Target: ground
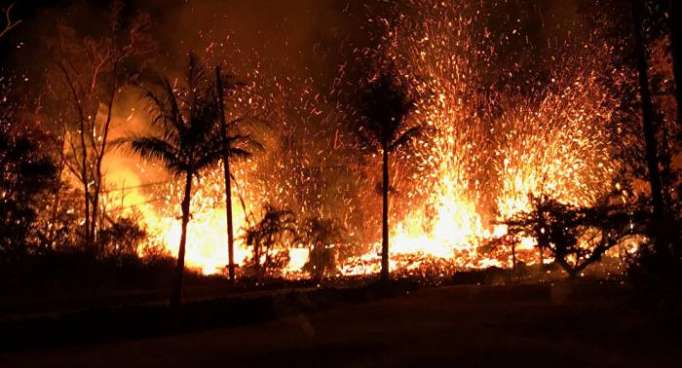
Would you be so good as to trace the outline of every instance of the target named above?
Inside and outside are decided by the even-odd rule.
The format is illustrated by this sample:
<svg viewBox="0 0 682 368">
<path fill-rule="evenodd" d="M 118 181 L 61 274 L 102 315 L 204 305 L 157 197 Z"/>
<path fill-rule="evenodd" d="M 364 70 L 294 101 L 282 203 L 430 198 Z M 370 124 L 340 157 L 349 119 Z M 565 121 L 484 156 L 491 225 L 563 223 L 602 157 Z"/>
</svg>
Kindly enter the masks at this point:
<svg viewBox="0 0 682 368">
<path fill-rule="evenodd" d="M 503 287 L 459 286 L 423 289 L 396 297 L 360 304 L 345 304 L 308 315 L 301 314 L 259 324 L 151 339 L 0 355 L 0 367 L 198 367 L 221 366 L 244 367 L 306 367 L 485 366 L 618 367 L 675 367 L 682 359 L 682 345 L 664 336 L 661 330 L 628 305 L 626 293 L 611 288 L 577 295 L 572 285 L 548 286 L 544 288 L 514 289 Z"/>
</svg>

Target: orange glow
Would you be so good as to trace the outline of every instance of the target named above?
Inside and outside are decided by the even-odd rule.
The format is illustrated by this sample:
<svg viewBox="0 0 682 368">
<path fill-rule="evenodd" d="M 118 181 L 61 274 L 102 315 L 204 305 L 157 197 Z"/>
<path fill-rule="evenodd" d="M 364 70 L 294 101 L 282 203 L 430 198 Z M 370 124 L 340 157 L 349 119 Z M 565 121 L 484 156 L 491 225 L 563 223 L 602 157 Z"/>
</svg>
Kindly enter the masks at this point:
<svg viewBox="0 0 682 368">
<path fill-rule="evenodd" d="M 429 97 L 420 100 L 413 118 L 430 128 L 428 134 L 417 142 L 415 152 L 404 159 L 413 161 L 418 168 L 414 176 L 406 178 L 396 175 L 397 186 L 411 180 L 416 183 L 390 200 L 392 204 L 409 201 L 408 209 L 391 210 L 390 253 L 392 270 L 418 268 L 422 259 L 439 259 L 456 268 L 507 267 L 512 257 L 506 252 L 493 253 L 482 248 L 488 240 L 505 235 L 507 230 L 499 222 L 530 208 L 528 194 L 546 194 L 564 203 L 586 206 L 610 190 L 619 164 L 609 151 L 612 114 L 620 102 L 597 76 L 614 72 L 608 64 L 611 47 L 599 44 L 586 51 L 592 56 L 576 70 L 571 64 L 553 66 L 551 82 L 526 93 L 481 91 L 481 64 L 491 63 L 494 46 L 475 44 L 471 18 L 466 18 L 457 6 L 444 3 L 428 6 L 414 0 L 425 11 L 414 19 L 404 17 L 386 33 L 395 38 L 381 56 L 393 60 L 416 93 L 426 91 Z M 227 254 L 222 182 L 219 175 L 207 175 L 192 198 L 192 218 L 188 228 L 187 264 L 207 274 L 224 272 Z M 176 254 L 180 235 L 178 187 L 171 186 L 162 204 L 141 206 L 144 220 L 151 232 L 172 254 Z M 259 183 L 250 175 L 239 175 L 244 184 L 239 193 L 249 199 L 247 212 L 259 207 L 271 196 L 288 196 L 286 178 L 279 178 L 282 182 Z M 380 245 L 373 239 L 363 239 L 371 250 L 365 254 L 338 261 L 340 273 L 347 275 L 367 274 L 379 272 Z M 252 256 L 240 238 L 241 230 L 248 225 L 243 207 L 235 205 L 233 209 L 235 228 L 235 261 L 241 265 Z M 297 278 L 308 259 L 307 248 L 294 248 L 289 251 L 290 262 L 283 272 Z M 536 263 L 533 238 L 523 238 L 518 246 L 518 259 L 527 263 Z M 144 202 L 150 194 L 139 191 L 128 191 L 125 201 Z M 244 171 L 257 172 L 258 161 L 246 163 Z M 120 174 L 131 184 L 141 182 L 131 173 Z M 287 166 L 270 155 L 262 160 L 275 160 L 279 166 Z M 307 106 L 316 114 L 321 110 Z"/>
</svg>

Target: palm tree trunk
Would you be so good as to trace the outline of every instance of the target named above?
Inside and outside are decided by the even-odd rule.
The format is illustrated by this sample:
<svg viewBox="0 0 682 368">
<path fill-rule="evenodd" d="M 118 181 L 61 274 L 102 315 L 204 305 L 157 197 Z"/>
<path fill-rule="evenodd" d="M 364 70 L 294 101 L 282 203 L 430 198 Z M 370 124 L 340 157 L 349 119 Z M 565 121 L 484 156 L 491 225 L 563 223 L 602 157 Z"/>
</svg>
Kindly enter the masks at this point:
<svg viewBox="0 0 682 368">
<path fill-rule="evenodd" d="M 516 272 L 516 263 L 517 265 L 516 258 L 516 242 L 512 242 L 511 248 L 512 254 L 512 266 L 511 270 L 512 274 L 512 282 L 516 281 L 515 280 Z"/>
<path fill-rule="evenodd" d="M 642 109 L 643 130 L 645 141 L 645 150 L 648 172 L 648 177 L 651 188 L 653 208 L 653 224 L 652 229 L 655 241 L 655 246 L 660 255 L 662 254 L 665 242 L 661 238 L 661 233 L 660 228 L 665 217 L 665 213 L 662 190 L 662 183 L 659 171 L 658 152 L 656 134 L 654 109 L 651 98 L 648 75 L 648 64 L 644 38 L 642 30 L 642 16 L 646 11 L 643 0 L 633 0 L 632 9 L 634 25 L 634 36 Z"/>
<path fill-rule="evenodd" d="M 388 149 L 386 146 L 383 150 L 383 178 L 382 193 L 383 197 L 382 220 L 382 243 L 381 266 L 381 281 L 389 281 L 389 228 L 388 224 L 389 208 L 389 200 L 388 196 L 389 188 L 389 156 Z"/>
<path fill-rule="evenodd" d="M 231 183 L 229 152 L 228 131 L 225 116 L 223 96 L 224 90 L 220 66 L 216 66 L 216 83 L 218 103 L 220 113 L 221 125 L 221 133 L 223 140 L 223 161 L 226 203 L 227 234 L 228 242 L 228 272 L 230 283 L 235 283 L 234 245 L 233 219 L 232 212 Z"/>
<path fill-rule="evenodd" d="M 255 241 L 254 246 L 254 261 L 256 274 L 259 278 L 260 274 L 260 268 L 261 270 L 260 261 L 260 243 Z"/>
<path fill-rule="evenodd" d="M 193 174 L 188 171 L 186 178 L 184 197 L 181 205 L 182 211 L 182 220 L 181 235 L 178 253 L 177 265 L 176 266 L 174 283 L 170 301 L 171 307 L 177 307 L 181 304 L 184 272 L 187 231 L 187 227 L 190 215 L 190 208 L 191 190 Z"/>
</svg>

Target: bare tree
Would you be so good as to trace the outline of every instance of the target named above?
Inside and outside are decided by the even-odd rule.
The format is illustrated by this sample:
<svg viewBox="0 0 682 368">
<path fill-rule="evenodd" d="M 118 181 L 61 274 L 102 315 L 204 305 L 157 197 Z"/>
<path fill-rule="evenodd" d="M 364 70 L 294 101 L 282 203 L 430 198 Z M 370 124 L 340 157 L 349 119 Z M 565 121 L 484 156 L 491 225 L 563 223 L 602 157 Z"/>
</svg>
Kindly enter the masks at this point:
<svg viewBox="0 0 682 368">
<path fill-rule="evenodd" d="M 147 35 L 149 20 L 148 16 L 141 14 L 127 27 L 122 26 L 123 3 L 115 0 L 112 4 L 109 27 L 103 36 L 98 38 L 80 37 L 75 30 L 64 26 L 60 27 L 55 50 L 57 59 L 56 72 L 60 77 L 60 84 L 64 86 L 67 96 L 61 96 L 71 108 L 71 114 L 64 117 L 63 122 L 64 143 L 63 162 L 68 171 L 81 183 L 83 192 L 84 223 L 83 238 L 85 245 L 94 246 L 97 230 L 104 216 L 100 213 L 101 207 L 100 198 L 104 185 L 103 160 L 110 147 L 110 134 L 116 100 L 123 86 L 131 79 L 133 74 L 126 66 L 132 59 L 149 52 L 151 43 Z"/>
</svg>

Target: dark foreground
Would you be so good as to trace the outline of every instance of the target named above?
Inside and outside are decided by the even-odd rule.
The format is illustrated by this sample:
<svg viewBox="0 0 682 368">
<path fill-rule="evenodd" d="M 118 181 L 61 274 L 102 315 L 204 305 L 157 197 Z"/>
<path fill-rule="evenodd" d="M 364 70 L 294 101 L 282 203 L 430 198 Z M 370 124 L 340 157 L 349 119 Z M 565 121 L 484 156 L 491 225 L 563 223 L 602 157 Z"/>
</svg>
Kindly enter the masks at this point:
<svg viewBox="0 0 682 368">
<path fill-rule="evenodd" d="M 0 354 L 0 367 L 198 367 L 207 366 L 252 367 L 320 367 L 469 366 L 634 367 L 677 367 L 682 360 L 682 346 L 679 338 L 674 338 L 627 305 L 627 293 L 619 287 L 592 285 L 588 287 L 547 286 L 535 287 L 487 287 L 461 286 L 419 290 L 401 296 L 362 303 L 343 303 L 325 310 L 292 314 L 272 321 L 148 339 Z"/>
</svg>

